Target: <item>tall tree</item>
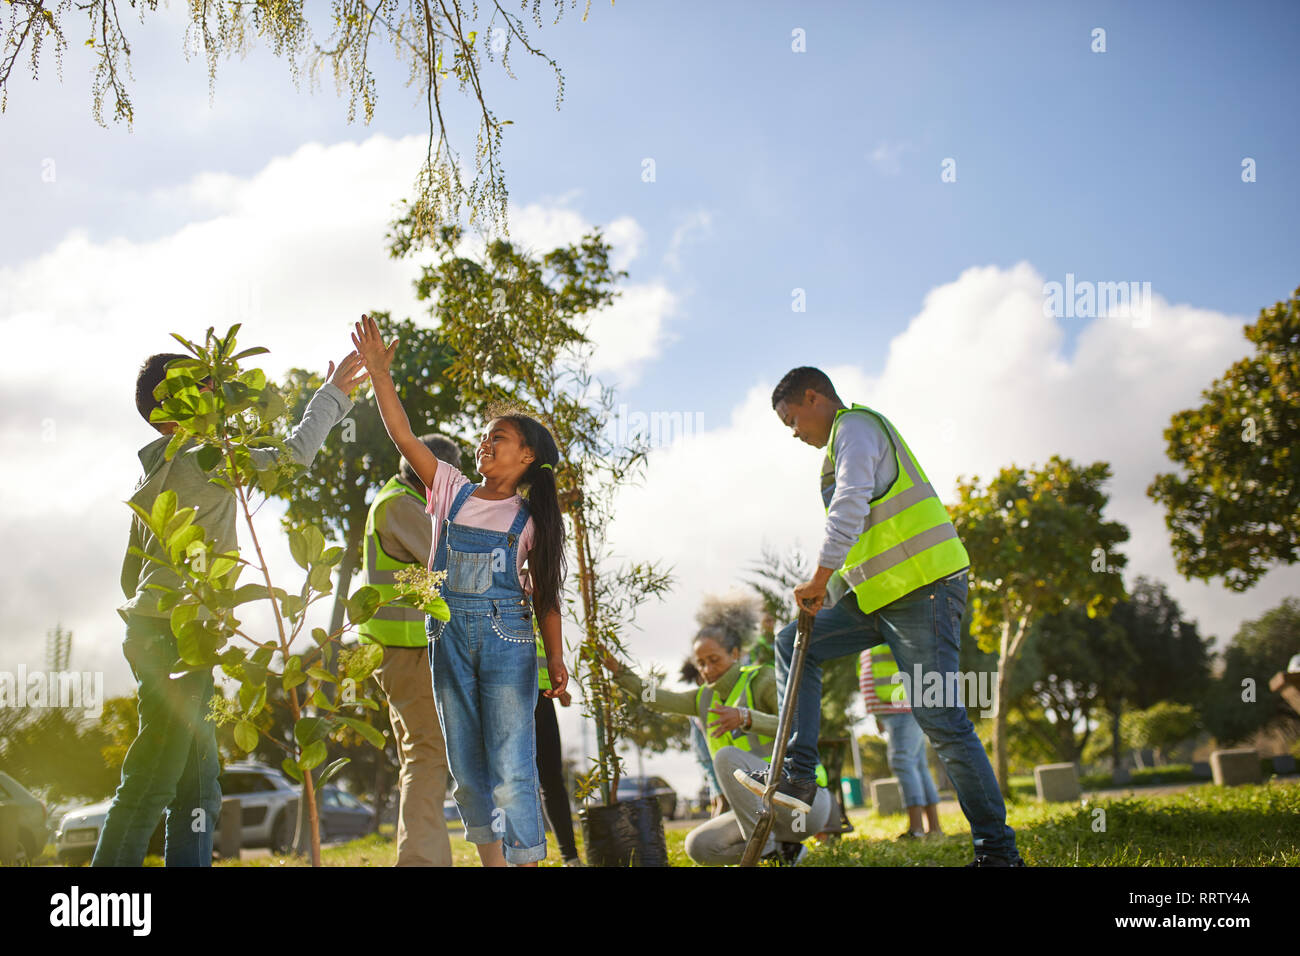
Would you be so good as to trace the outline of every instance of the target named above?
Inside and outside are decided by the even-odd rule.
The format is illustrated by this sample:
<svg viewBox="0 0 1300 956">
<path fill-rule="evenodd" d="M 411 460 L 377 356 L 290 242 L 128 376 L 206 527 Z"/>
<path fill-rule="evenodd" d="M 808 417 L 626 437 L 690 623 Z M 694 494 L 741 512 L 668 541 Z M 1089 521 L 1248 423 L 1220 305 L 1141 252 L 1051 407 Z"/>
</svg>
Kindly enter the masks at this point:
<svg viewBox="0 0 1300 956">
<path fill-rule="evenodd" d="M 1114 550 L 1130 536 L 1122 523 L 1105 520 L 1102 513 L 1108 497 L 1101 487 L 1110 476 L 1110 465 L 1101 461 L 1082 468 L 1055 455 L 1040 469 L 1005 468 L 984 487 L 978 477 L 958 482 L 959 501 L 948 510 L 971 558 L 972 580 L 969 602 L 973 632 L 984 651 L 999 650 L 998 690 L 993 735 L 995 771 L 1002 790 L 1007 790 L 1006 722 L 1015 663 L 1032 624 L 1038 618 L 1072 605 L 1084 607 L 1089 615 L 1107 612 L 1124 594 L 1120 573 L 1126 559 Z"/>
<path fill-rule="evenodd" d="M 1256 352 L 1233 365 L 1202 394 L 1202 406 L 1175 414 L 1165 434 L 1168 456 L 1184 473 L 1157 475 L 1146 494 L 1164 506 L 1177 568 L 1182 575 L 1207 580 L 1221 576 L 1226 587 L 1241 592 L 1253 586 L 1275 563 L 1292 564 L 1300 557 L 1300 288 L 1290 298 L 1261 311 L 1257 321 L 1243 330 Z"/>
<path fill-rule="evenodd" d="M 322 44 L 313 36 L 306 0 L 209 0 L 191 3 L 184 38 L 187 54 L 204 56 L 213 96 L 218 60 L 238 54 L 242 59 L 257 40 L 286 61 L 296 82 L 305 74 L 313 83 L 327 67 L 339 90 L 348 92 L 348 122 L 354 121 L 359 104 L 369 124 L 377 102 L 372 43 L 388 41 L 396 60 L 409 66 L 410 82 L 424 93 L 429 140 L 405 219 L 407 240 L 431 239 L 436 223 L 459 220 L 462 205 L 468 206 L 471 223 L 484 218 L 504 228 L 508 195 L 502 168 L 502 132 L 513 120 L 499 120 L 484 101 L 484 56 L 513 79 L 509 55 L 517 48 L 544 61 L 556 75 L 556 109 L 563 100 L 564 80 L 558 64 L 530 41 L 524 19 L 492 0 L 481 18 L 477 3 L 449 0 L 333 0 L 329 35 Z M 86 19 L 85 41 L 98 59 L 91 89 L 93 119 L 103 127 L 105 105 L 110 106 L 113 120 L 133 123 L 134 108 L 128 86 L 132 52 L 116 0 L 88 0 L 75 6 Z M 25 53 L 34 79 L 50 45 L 60 70 L 71 27 L 64 21 L 73 4 L 43 0 L 8 0 L 8 20 L 0 40 L 0 112 L 7 106 L 11 72 Z M 444 84 L 451 77 L 477 108 L 479 124 L 474 157 L 475 177 L 467 188 L 462 180 L 460 155 L 452 146 L 443 109 L 448 105 Z M 529 11 L 537 29 L 543 26 L 540 0 L 522 0 L 520 10 Z M 157 0 L 130 0 L 140 19 L 157 11 Z M 553 0 L 556 22 L 567 10 L 564 0 Z M 587 0 L 583 21 L 591 8 Z"/>
<path fill-rule="evenodd" d="M 1146 709 L 1161 701 L 1167 700 L 1200 706 L 1211 679 L 1212 637 L 1201 637 L 1197 623 L 1184 618 L 1180 607 L 1163 584 L 1143 576 L 1137 576 L 1128 599 L 1117 603 L 1109 617 L 1124 630 L 1136 656 L 1133 689 L 1125 699 L 1136 709 Z"/>
<path fill-rule="evenodd" d="M 1046 719 L 1038 722 L 1027 715 L 1025 725 L 1053 748 L 1059 761 L 1071 762 L 1079 760 L 1091 733 L 1091 719 L 1110 693 L 1112 697 L 1131 686 L 1128 680 L 1138 660 L 1124 629 L 1109 615 L 1088 616 L 1084 608 L 1072 606 L 1057 613 L 1043 616 L 1030 630 L 1018 668 L 1033 672 L 1032 696 Z"/>
</svg>

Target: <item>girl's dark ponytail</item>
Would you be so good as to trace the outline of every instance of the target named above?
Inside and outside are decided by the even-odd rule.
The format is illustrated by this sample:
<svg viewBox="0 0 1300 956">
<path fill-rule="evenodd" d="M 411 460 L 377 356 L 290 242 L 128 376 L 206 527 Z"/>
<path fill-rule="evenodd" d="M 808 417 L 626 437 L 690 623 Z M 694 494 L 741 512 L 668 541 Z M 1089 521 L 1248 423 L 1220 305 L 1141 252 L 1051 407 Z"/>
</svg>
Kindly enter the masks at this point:
<svg viewBox="0 0 1300 956">
<path fill-rule="evenodd" d="M 535 527 L 535 538 L 529 561 L 532 578 L 534 612 L 539 620 L 551 609 L 561 611 L 563 585 L 567 570 L 563 520 L 558 498 L 554 469 L 558 466 L 558 449 L 548 429 L 533 419 L 521 413 L 497 416 L 511 421 L 519 430 L 525 445 L 533 451 L 535 456 L 519 482 L 527 487 L 525 495 Z"/>
</svg>

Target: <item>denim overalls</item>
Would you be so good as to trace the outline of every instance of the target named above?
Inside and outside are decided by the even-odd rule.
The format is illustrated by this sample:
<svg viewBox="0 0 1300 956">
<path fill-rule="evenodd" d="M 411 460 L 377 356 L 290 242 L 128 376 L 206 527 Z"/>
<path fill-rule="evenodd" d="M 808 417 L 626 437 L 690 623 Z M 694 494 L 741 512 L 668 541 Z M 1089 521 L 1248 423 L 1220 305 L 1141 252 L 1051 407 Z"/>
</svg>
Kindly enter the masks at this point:
<svg viewBox="0 0 1300 956">
<path fill-rule="evenodd" d="M 469 842 L 480 844 L 502 840 L 506 861 L 517 864 L 539 861 L 547 855 L 536 760 L 534 717 L 538 691 L 538 671 L 531 605 L 517 577 L 518 540 L 530 514 L 524 503 L 507 533 L 453 523 L 462 505 L 479 485 L 466 484 L 459 490 L 442 525 L 433 571 L 448 571 L 442 592 L 452 615 L 447 623 L 426 617 L 436 705 L 447 746 L 448 763 L 455 782 L 453 793 Z"/>
</svg>

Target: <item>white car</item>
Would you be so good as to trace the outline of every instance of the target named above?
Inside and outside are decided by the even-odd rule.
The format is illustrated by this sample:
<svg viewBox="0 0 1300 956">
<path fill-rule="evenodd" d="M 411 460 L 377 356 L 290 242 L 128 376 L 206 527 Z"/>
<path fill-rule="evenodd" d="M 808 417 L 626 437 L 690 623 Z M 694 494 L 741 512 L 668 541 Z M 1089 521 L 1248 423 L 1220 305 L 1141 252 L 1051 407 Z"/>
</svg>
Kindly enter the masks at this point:
<svg viewBox="0 0 1300 956">
<path fill-rule="evenodd" d="M 241 801 L 241 845 L 247 847 L 266 846 L 278 853 L 287 852 L 292 845 L 297 811 L 298 787 L 277 768 L 255 762 L 231 763 L 222 770 L 220 782 L 223 797 L 239 797 Z M 69 811 L 62 817 L 55 835 L 55 845 L 61 862 L 72 865 L 88 861 L 93 855 L 104 820 L 112 801 L 111 799 Z M 337 789 L 328 784 L 322 791 L 320 823 L 322 841 L 326 840 L 331 816 L 328 794 Z M 148 848 L 150 853 L 162 854 L 164 821 L 161 816 Z M 219 845 L 221 828 L 225 821 L 220 821 L 213 845 Z"/>
</svg>

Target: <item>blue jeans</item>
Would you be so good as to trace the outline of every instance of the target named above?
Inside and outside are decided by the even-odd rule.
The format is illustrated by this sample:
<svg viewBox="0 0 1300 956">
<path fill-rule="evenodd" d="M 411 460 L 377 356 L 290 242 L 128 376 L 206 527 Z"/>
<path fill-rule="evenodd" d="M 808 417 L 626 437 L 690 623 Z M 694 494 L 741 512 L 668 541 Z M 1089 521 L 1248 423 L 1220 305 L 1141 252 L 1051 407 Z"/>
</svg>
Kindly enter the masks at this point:
<svg viewBox="0 0 1300 956">
<path fill-rule="evenodd" d="M 138 684 L 139 730 L 124 759 L 121 781 L 104 823 L 92 861 L 92 866 L 140 866 L 160 817 L 166 811 L 165 865 L 169 866 L 211 866 L 213 835 L 221 808 L 220 771 L 214 724 L 205 719 L 214 684 L 211 669 L 190 673 L 173 681 L 168 675 L 179 654 L 168 620 L 131 616 L 123 649 Z"/>
<path fill-rule="evenodd" d="M 482 613 L 471 613 L 455 597 L 448 597 L 454 612 L 446 624 L 427 618 L 435 699 L 447 746 L 448 761 L 455 781 L 453 795 L 469 841 L 478 845 L 502 840 L 506 861 L 516 864 L 534 862 L 546 857 L 545 831 L 536 761 L 534 715 L 538 692 L 537 655 L 529 616 L 518 628 L 525 640 L 506 640 L 497 633 L 489 600 Z"/>
<path fill-rule="evenodd" d="M 884 725 L 887 737 L 887 758 L 889 766 L 899 781 L 906 807 L 934 805 L 938 803 L 939 797 L 926 761 L 926 739 L 920 726 L 910 713 L 877 714 L 875 719 Z"/>
<path fill-rule="evenodd" d="M 913 676 L 918 664 L 924 675 L 933 672 L 943 675 L 943 685 L 959 670 L 960 622 L 967 600 L 967 575 L 966 571 L 921 587 L 870 614 L 862 614 L 851 591 L 831 608 L 822 608 L 815 616 L 789 742 L 789 775 L 794 779 L 811 779 L 816 769 L 822 685 L 821 663 L 887 642 L 901 671 Z M 911 700 L 915 719 L 930 740 L 954 785 L 960 805 L 970 825 L 976 854 L 1017 858 L 1014 831 L 1006 825 L 1005 805 L 987 755 L 963 707 L 953 701 L 951 706 L 924 707 Z M 786 679 L 792 658 L 796 627 L 793 621 L 779 632 L 777 644 L 778 695 L 783 708 Z"/>
</svg>

